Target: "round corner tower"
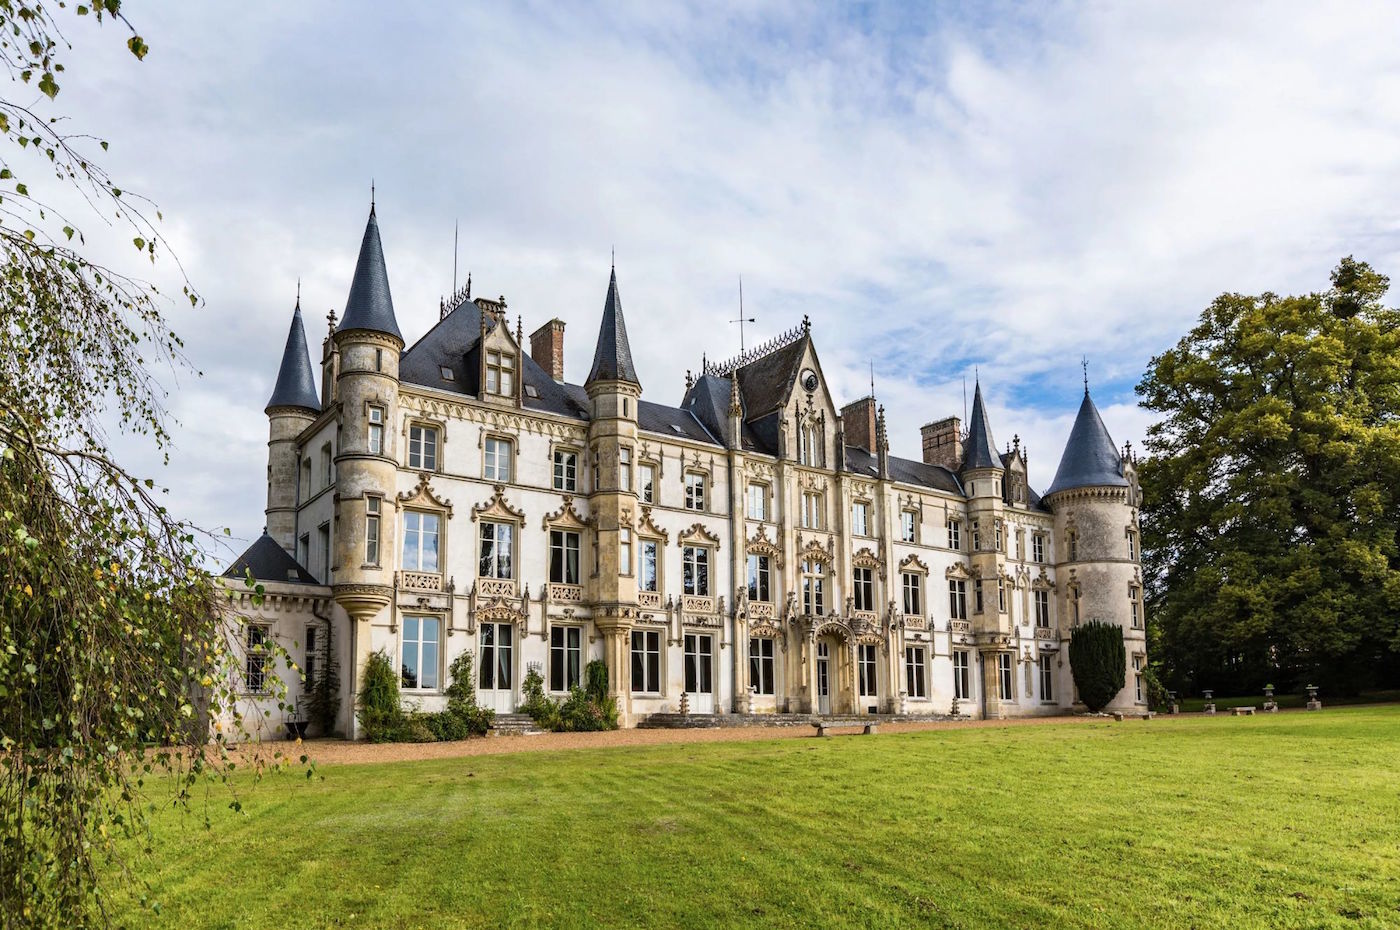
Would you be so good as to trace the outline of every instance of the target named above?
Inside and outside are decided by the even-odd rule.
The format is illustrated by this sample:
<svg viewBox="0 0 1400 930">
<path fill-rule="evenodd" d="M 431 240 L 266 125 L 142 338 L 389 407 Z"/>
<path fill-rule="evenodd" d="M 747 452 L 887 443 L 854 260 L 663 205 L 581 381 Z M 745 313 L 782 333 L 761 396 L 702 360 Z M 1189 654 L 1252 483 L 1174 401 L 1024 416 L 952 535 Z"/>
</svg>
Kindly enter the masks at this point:
<svg viewBox="0 0 1400 930">
<path fill-rule="evenodd" d="M 1065 638 L 1079 624 L 1097 620 L 1115 624 L 1123 629 L 1126 656 L 1125 686 L 1104 709 L 1108 711 L 1139 712 L 1145 709 L 1145 696 L 1139 676 L 1146 664 L 1146 642 L 1139 554 L 1137 481 L 1132 463 L 1118 451 L 1086 389 L 1085 394 L 1056 475 L 1043 498 L 1054 514 L 1056 578 Z"/>
<path fill-rule="evenodd" d="M 269 421 L 267 502 L 265 512 L 266 532 L 284 549 L 294 556 L 298 497 L 299 442 L 301 435 L 314 421 L 321 410 L 311 365 L 299 299 L 294 312 L 275 386 L 265 408 Z"/>
</svg>

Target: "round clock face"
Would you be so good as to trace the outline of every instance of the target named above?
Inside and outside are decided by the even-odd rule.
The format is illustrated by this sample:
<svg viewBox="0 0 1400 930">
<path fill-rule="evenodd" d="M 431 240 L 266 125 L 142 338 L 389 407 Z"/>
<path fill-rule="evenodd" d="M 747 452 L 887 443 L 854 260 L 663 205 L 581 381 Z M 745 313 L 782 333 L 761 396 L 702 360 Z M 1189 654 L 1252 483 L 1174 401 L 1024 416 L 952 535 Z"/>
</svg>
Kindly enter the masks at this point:
<svg viewBox="0 0 1400 930">
<path fill-rule="evenodd" d="M 810 393 L 815 392 L 819 384 L 818 376 L 812 369 L 806 369 L 801 373 L 802 384 L 805 390 Z"/>
</svg>

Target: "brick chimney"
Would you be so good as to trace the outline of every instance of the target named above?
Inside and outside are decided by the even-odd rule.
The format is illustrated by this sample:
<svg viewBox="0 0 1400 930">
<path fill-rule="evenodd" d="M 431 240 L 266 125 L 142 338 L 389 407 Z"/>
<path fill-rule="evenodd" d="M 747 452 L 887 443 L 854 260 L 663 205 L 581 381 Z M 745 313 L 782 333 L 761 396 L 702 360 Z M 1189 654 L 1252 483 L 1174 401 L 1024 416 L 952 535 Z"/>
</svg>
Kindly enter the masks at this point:
<svg viewBox="0 0 1400 930">
<path fill-rule="evenodd" d="M 873 396 L 867 396 L 851 403 L 842 408 L 841 415 L 844 428 L 844 438 L 846 445 L 865 449 L 873 454 L 876 452 L 876 404 Z"/>
<path fill-rule="evenodd" d="M 924 425 L 921 429 L 922 443 L 922 458 L 924 463 L 942 466 L 956 472 L 961 466 L 963 455 L 963 445 L 960 419 L 954 416 Z"/>
<path fill-rule="evenodd" d="M 532 359 L 546 371 L 556 382 L 562 382 L 564 378 L 564 364 L 563 343 L 565 322 L 555 317 L 530 335 Z"/>
</svg>

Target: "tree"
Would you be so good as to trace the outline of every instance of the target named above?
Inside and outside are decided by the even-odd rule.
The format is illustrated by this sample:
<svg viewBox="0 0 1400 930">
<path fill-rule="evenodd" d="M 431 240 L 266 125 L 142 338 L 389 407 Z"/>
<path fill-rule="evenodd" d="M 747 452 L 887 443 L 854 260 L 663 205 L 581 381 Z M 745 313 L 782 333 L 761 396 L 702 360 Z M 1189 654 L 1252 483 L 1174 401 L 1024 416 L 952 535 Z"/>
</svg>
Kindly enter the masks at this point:
<svg viewBox="0 0 1400 930">
<path fill-rule="evenodd" d="M 1121 627 L 1101 620 L 1093 620 L 1074 628 L 1069 647 L 1071 671 L 1079 697 L 1090 711 L 1096 713 L 1109 703 L 1124 687 L 1126 679 L 1126 651 Z"/>
<path fill-rule="evenodd" d="M 1154 649 L 1169 687 L 1256 693 L 1267 682 L 1293 689 L 1314 681 L 1333 691 L 1400 683 L 1400 583 L 1396 531 L 1400 515 L 1400 313 L 1381 304 L 1389 279 L 1348 256 L 1332 271 L 1329 291 L 1298 296 L 1222 294 L 1204 311 L 1197 326 L 1173 348 L 1152 360 L 1138 389 L 1143 406 L 1163 416 L 1147 433 L 1147 457 L 1138 468 L 1144 496 L 1143 560 Z"/>
<path fill-rule="evenodd" d="M 185 804 L 202 781 L 226 774 L 225 731 L 208 752 L 203 722 L 230 709 L 234 700 L 225 625 L 196 530 L 168 513 L 153 480 L 131 475 L 108 452 L 107 429 L 144 434 L 161 449 L 169 442 L 161 389 L 149 371 L 152 364 L 183 365 L 180 340 L 166 323 L 161 309 L 171 303 L 152 286 L 84 258 L 78 221 L 48 207 L 63 187 L 77 191 L 106 223 L 128 228 L 135 248 L 150 262 L 164 254 L 162 237 L 146 214 L 155 208 L 115 186 L 92 158 L 107 143 L 66 131 L 58 117 L 41 112 L 58 95 L 66 44 L 55 15 L 89 16 L 128 28 L 127 46 L 139 60 L 147 46 L 120 15 L 118 0 L 73 7 L 0 0 L 0 56 L 16 88 L 29 84 L 40 92 L 34 107 L 0 99 L 0 273 L 0 913 L 4 927 L 89 926 L 107 921 L 104 875 L 122 875 L 120 839 L 141 834 L 147 793 L 157 785 Z M 197 306 L 198 298 L 186 285 L 184 299 Z"/>
</svg>

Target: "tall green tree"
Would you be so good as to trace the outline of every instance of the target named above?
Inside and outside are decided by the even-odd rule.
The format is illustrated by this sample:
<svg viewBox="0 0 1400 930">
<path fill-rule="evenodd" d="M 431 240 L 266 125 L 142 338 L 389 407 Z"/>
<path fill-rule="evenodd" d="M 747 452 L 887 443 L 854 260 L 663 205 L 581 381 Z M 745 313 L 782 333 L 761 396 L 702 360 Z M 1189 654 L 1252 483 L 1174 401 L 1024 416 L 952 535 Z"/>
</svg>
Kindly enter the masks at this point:
<svg viewBox="0 0 1400 930">
<path fill-rule="evenodd" d="M 1152 623 L 1152 642 L 1170 687 L 1254 691 L 1268 683 L 1292 689 L 1312 681 L 1339 692 L 1400 683 L 1400 380 L 1400 312 L 1382 305 L 1389 279 L 1348 256 L 1333 271 L 1329 290 L 1297 296 L 1222 294 L 1205 310 L 1195 328 L 1170 350 L 1153 359 L 1138 389 L 1142 405 L 1162 416 L 1147 432 L 1147 456 L 1138 469 L 1143 488 L 1143 562 Z"/>
<path fill-rule="evenodd" d="M 169 439 L 161 389 L 150 366 L 182 364 L 181 343 L 163 317 L 171 303 L 147 283 L 86 259 L 79 219 L 48 206 L 76 189 L 102 221 L 128 233 L 143 260 L 165 255 L 153 206 L 116 186 L 94 160 L 108 145 L 68 129 L 52 108 L 63 78 L 67 51 L 58 18 L 85 15 L 121 28 L 128 48 L 139 60 L 147 46 L 122 18 L 117 0 L 81 6 L 0 0 L 0 59 L 13 82 L 0 110 L 0 927 L 79 927 L 105 924 L 109 883 L 122 875 L 122 838 L 141 833 L 152 791 L 168 791 L 177 805 L 227 771 L 222 732 L 210 750 L 201 721 L 234 708 L 226 618 L 218 608 L 218 592 L 204 570 L 200 534 L 168 513 L 153 479 L 133 475 L 111 455 L 107 437 L 111 428 L 144 435 L 164 449 Z M 199 303 L 188 287 L 179 302 Z"/>
</svg>

